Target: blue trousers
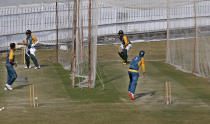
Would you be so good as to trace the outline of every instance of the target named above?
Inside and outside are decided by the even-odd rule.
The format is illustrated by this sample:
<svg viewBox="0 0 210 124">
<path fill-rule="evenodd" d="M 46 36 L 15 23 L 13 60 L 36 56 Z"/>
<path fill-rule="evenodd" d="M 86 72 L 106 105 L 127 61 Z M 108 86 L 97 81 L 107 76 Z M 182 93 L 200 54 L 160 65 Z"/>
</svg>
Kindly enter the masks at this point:
<svg viewBox="0 0 210 124">
<path fill-rule="evenodd" d="M 7 82 L 8 85 L 12 85 L 16 79 L 17 78 L 17 74 L 13 66 L 14 65 L 8 64 L 6 64 L 6 68 L 8 73 Z"/>
<path fill-rule="evenodd" d="M 129 91 L 134 94 L 136 89 L 137 83 L 139 77 L 139 73 L 133 72 L 128 71 L 129 76 L 130 80 L 128 88 L 128 92 Z"/>
</svg>

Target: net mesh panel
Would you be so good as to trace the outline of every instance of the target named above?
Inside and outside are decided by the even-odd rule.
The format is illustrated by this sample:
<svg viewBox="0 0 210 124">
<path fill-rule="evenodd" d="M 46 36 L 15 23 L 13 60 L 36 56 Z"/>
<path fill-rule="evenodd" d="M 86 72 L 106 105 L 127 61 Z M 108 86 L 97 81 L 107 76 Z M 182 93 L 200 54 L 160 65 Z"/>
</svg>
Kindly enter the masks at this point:
<svg viewBox="0 0 210 124">
<path fill-rule="evenodd" d="M 59 37 L 62 33 L 60 29 L 61 29 L 61 22 L 62 18 L 59 16 L 58 19 L 58 26 L 59 32 L 58 30 L 59 34 L 58 37 L 59 41 L 58 54 L 58 60 L 59 62 L 64 68 L 65 69 L 70 71 L 71 69 L 72 62 L 73 58 L 72 55 L 73 57 L 72 53 L 73 55 L 72 48 L 73 50 L 72 43 L 72 38 L 73 22 L 73 12 L 74 8 L 72 7 L 74 7 L 73 3 L 68 2 L 64 3 L 66 4 L 66 8 L 64 8 L 68 11 L 65 11 L 67 19 L 66 17 L 66 24 L 67 22 L 66 28 L 69 30 L 66 30 L 66 33 L 69 35 L 62 40 L 61 37 Z M 59 10 L 63 8 L 59 8 L 62 6 L 58 6 L 58 15 L 60 15 L 61 15 L 62 11 Z"/>
<path fill-rule="evenodd" d="M 168 49 L 167 54 L 167 62 L 175 66 L 180 69 L 187 71 L 192 71 L 193 61 L 192 62 L 193 58 L 194 51 L 193 53 L 194 47 L 194 24 L 194 8 L 193 3 L 189 3 L 191 2 L 188 3 L 182 7 L 176 7 L 176 8 L 169 6 L 168 10 L 168 14 L 169 22 L 168 20 L 169 26 L 168 25 L 169 34 Z M 186 18 L 181 20 L 179 18 L 182 16 Z M 182 9 L 182 11 L 176 11 L 179 10 Z"/>
<path fill-rule="evenodd" d="M 209 23 L 210 5 L 210 1 L 206 0 L 159 0 L 161 1 L 153 0 L 130 0 L 129 2 L 126 0 L 102 0 L 100 1 L 116 9 L 115 11 L 122 10 L 119 12 L 117 12 L 117 15 L 120 19 L 117 18 L 117 22 L 124 24 L 115 28 L 118 29 L 122 29 L 129 33 L 142 32 L 160 31 L 161 28 L 157 28 L 161 23 L 162 19 L 162 29 L 168 31 L 168 33 L 164 38 L 168 38 L 167 47 L 167 62 L 175 66 L 179 69 L 186 72 L 192 72 L 200 76 L 209 77 L 210 67 L 208 54 L 210 49 L 209 44 Z M 141 22 L 141 24 L 129 24 L 130 20 L 136 20 Z M 126 26 L 125 23 L 129 23 Z M 139 13 L 139 18 L 137 17 Z M 154 37 L 150 39 L 154 39 Z M 143 24 L 144 26 L 140 25 Z"/>
<path fill-rule="evenodd" d="M 80 77 L 84 78 L 83 83 L 87 83 L 88 73 L 88 57 L 89 59 L 88 50 L 88 15 L 89 5 L 88 7 L 89 2 L 88 0 L 82 1 L 84 0 L 78 0 L 77 7 L 77 23 L 76 44 L 76 77 Z M 97 41 L 98 13 L 98 5 L 96 0 L 92 0 L 92 4 L 91 13 L 92 17 L 91 18 L 92 27 L 91 28 L 92 32 L 91 57 L 91 87 L 95 87 L 95 80 L 97 60 Z M 61 63 L 65 69 L 73 71 L 72 70 L 73 62 L 73 55 L 72 38 L 71 40 L 72 34 L 72 30 L 73 24 L 69 29 L 69 38 L 63 40 L 63 43 L 60 39 L 59 42 L 59 63 Z M 68 6 L 71 7 L 68 13 L 73 16 L 74 11 L 73 10 L 73 2 L 70 2 L 72 5 Z M 73 23 L 73 18 L 69 18 L 70 23 Z"/>
<path fill-rule="evenodd" d="M 169 33 L 170 39 L 168 43 L 168 47 L 167 62 L 177 67 L 177 68 L 186 72 L 192 72 L 196 74 L 197 75 L 204 77 L 209 77 L 210 71 L 209 55 L 208 54 L 210 49 L 209 45 L 210 41 L 209 36 L 210 25 L 209 20 L 210 3 L 209 1 L 205 1 L 197 0 L 193 3 L 189 2 L 188 5 L 185 5 L 186 10 L 182 11 L 181 12 L 180 14 L 173 10 L 180 9 L 178 8 L 170 8 L 170 10 Z M 182 14 L 185 16 L 188 21 L 184 21 L 182 22 L 178 20 L 176 16 L 178 16 Z M 183 24 L 180 26 L 176 26 L 181 24 L 179 24 L 179 23 Z"/>
<path fill-rule="evenodd" d="M 93 3 L 91 4 L 93 5 L 92 8 L 93 8 L 92 11 L 92 20 L 91 18 L 92 24 L 92 56 L 91 60 L 92 58 L 92 62 L 91 69 L 92 67 L 91 81 L 92 79 L 91 87 L 95 87 L 96 84 L 95 83 L 97 70 L 96 72 L 97 67 L 96 69 L 97 65 L 97 50 L 98 34 L 98 9 L 99 5 L 98 0 L 92 0 Z"/>
<path fill-rule="evenodd" d="M 210 79 L 210 54 L 209 56 L 210 50 L 210 12 L 209 14 L 210 8 L 210 3 L 208 2 L 199 3 L 199 0 L 198 0 L 196 5 L 197 7 L 196 11 L 197 19 L 196 18 L 197 24 L 197 39 L 195 51 L 196 51 L 195 58 L 195 73 L 199 75 L 209 77 Z"/>
<path fill-rule="evenodd" d="M 209 77 L 209 36 L 210 1 L 206 0 L 196 0 L 196 10 L 194 7 L 195 0 L 129 0 L 129 2 L 126 0 L 92 0 L 92 38 L 93 42 L 91 47 L 92 49 L 92 57 L 93 63 L 96 63 L 96 49 L 97 51 L 96 43 L 101 44 L 113 43 L 114 44 L 120 44 L 119 40 L 116 36 L 118 31 L 121 29 L 129 36 L 129 38 L 133 43 L 141 41 L 163 40 L 167 39 L 166 32 L 168 26 L 168 39 L 169 37 L 167 52 L 167 62 L 186 72 L 193 72 L 201 76 Z M 36 37 L 37 36 L 41 44 L 50 45 L 55 45 L 56 34 L 55 30 L 56 26 L 55 19 L 55 2 L 51 3 L 24 5 L 5 7 L 0 7 L 0 50 L 4 47 L 8 47 L 10 42 L 21 42 L 25 37 L 25 32 L 27 29 L 31 29 Z M 59 62 L 63 65 L 65 69 L 71 70 L 72 60 L 72 42 L 71 42 L 73 23 L 73 1 L 60 1 L 58 5 L 59 19 Z M 80 0 L 79 17 L 77 23 L 77 68 L 77 75 L 87 75 L 88 51 L 87 47 L 88 29 L 88 0 Z M 155 46 L 152 46 L 147 49 L 142 48 L 149 54 Z M 119 45 L 113 45 L 116 46 L 110 54 L 114 52 L 117 53 Z M 92 71 L 97 66 L 93 64 Z M 146 58 L 155 59 L 150 57 L 146 54 Z M 131 49 L 130 53 L 136 55 Z"/>
<path fill-rule="evenodd" d="M 189 3 L 192 4 L 194 3 L 194 0 L 157 0 L 159 1 L 155 0 L 129 0 L 129 2 L 126 0 L 100 0 L 98 1 L 102 1 L 112 6 L 124 8 L 141 9 L 146 9 L 150 10 L 148 9 L 163 8 L 167 8 L 169 3 L 170 7 L 176 7 L 188 5 Z M 205 1 L 209 1 L 207 0 L 199 0 L 200 2 Z"/>
<path fill-rule="evenodd" d="M 10 43 L 13 42 L 17 43 L 22 42 L 25 38 L 25 31 L 30 29 L 33 33 L 38 39 L 40 44 L 48 46 L 54 46 L 56 43 L 56 6 L 55 1 L 50 2 L 50 3 L 23 5 L 14 6 L 0 7 L 0 51 L 7 50 Z M 73 16 L 74 2 L 70 0 L 60 0 L 58 3 L 58 19 L 59 35 L 58 33 L 59 45 L 58 58 L 63 67 L 68 70 L 71 70 L 73 55 L 72 48 L 72 38 L 73 20 Z M 88 50 L 87 46 L 88 40 L 88 0 L 80 0 L 80 6 L 77 6 L 79 10 L 77 14 L 77 24 L 76 47 L 76 73 L 79 75 L 83 75 L 87 76 L 88 72 Z M 91 17 L 92 25 L 92 42 L 91 47 L 92 51 L 91 55 L 92 65 L 91 63 L 92 73 L 92 81 L 94 85 L 95 76 L 96 70 L 95 72 L 96 65 L 97 35 L 98 19 L 97 15 L 98 11 L 98 5 L 96 0 L 92 0 L 92 19 Z"/>
<path fill-rule="evenodd" d="M 126 1 L 107 1 L 109 0 L 101 1 L 99 0 L 99 20 L 98 25 L 99 23 L 98 30 L 98 42 L 100 45 L 109 44 L 113 44 L 111 47 L 114 49 L 108 52 L 110 53 L 106 53 L 106 56 L 110 56 L 110 60 L 119 60 L 119 56 L 116 54 L 121 51 L 120 45 L 121 43 L 117 34 L 119 30 L 123 30 L 126 35 L 127 35 L 129 40 L 133 43 L 147 41 L 156 40 L 160 40 L 165 39 L 166 22 L 165 21 L 166 17 L 165 8 L 151 8 L 149 7 L 146 9 L 141 8 L 141 4 L 137 1 L 136 5 L 138 5 L 138 7 L 133 7 L 130 3 L 130 1 L 125 4 L 127 6 L 121 6 L 121 4 Z M 134 50 L 136 49 L 143 50 L 147 53 L 145 57 L 148 61 L 148 59 L 153 60 L 159 60 L 164 58 L 158 58 L 158 53 L 157 52 L 152 55 L 157 56 L 155 57 L 151 57 L 152 52 L 151 52 L 155 45 L 150 43 L 145 43 L 145 46 L 141 46 L 138 48 L 134 44 L 128 53 L 129 59 L 130 61 L 130 59 L 139 54 Z M 103 57 L 99 58 L 103 60 Z M 164 54 L 166 53 L 162 53 L 160 54 Z M 112 56 L 116 55 L 116 57 Z M 118 3 L 120 4 L 115 4 Z M 163 45 L 164 47 L 164 42 Z"/>
<path fill-rule="evenodd" d="M 29 29 L 31 30 L 33 34 L 37 37 L 41 44 L 48 45 L 55 45 L 56 33 L 55 29 L 56 27 L 55 19 L 56 21 L 55 7 L 55 3 L 45 3 L 41 4 L 42 3 L 38 4 L 26 5 L 0 7 L 0 50 L 9 45 L 9 43 L 14 42 L 16 43 L 21 42 L 25 39 L 25 31 Z M 69 23 L 68 17 L 71 18 L 72 15 L 68 16 L 68 9 L 66 2 L 60 2 L 58 3 L 59 13 L 59 28 L 60 28 L 59 32 L 59 37 L 61 40 L 66 39 L 69 37 L 69 32 L 70 30 L 66 27 L 71 27 L 72 23 Z"/>
</svg>

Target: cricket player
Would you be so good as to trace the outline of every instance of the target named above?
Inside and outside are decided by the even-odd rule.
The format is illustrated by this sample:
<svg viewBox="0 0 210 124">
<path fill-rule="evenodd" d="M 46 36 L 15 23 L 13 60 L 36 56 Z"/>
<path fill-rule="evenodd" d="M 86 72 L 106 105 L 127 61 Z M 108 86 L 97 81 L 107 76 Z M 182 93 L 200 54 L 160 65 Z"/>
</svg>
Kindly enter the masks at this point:
<svg viewBox="0 0 210 124">
<path fill-rule="evenodd" d="M 14 89 L 10 86 L 13 84 L 17 77 L 17 74 L 14 68 L 14 66 L 17 67 L 17 64 L 15 62 L 15 51 L 16 47 L 15 43 L 11 43 L 10 45 L 10 49 L 8 50 L 8 54 L 6 60 L 6 67 L 8 75 L 7 78 L 7 82 L 4 88 L 4 90 L 12 90 Z"/>
<path fill-rule="evenodd" d="M 141 50 L 139 53 L 139 56 L 133 58 L 131 62 L 130 61 L 130 66 L 128 72 L 130 80 L 128 88 L 130 98 L 132 99 L 130 100 L 134 100 L 135 98 L 134 94 L 136 89 L 137 83 L 139 76 L 139 70 L 140 66 L 141 66 L 144 78 L 145 76 L 145 65 L 144 56 L 145 52 Z"/>
<path fill-rule="evenodd" d="M 129 51 L 132 46 L 131 42 L 129 41 L 127 37 L 121 29 L 118 33 L 119 34 L 119 38 L 121 41 L 121 47 L 122 51 L 117 53 L 119 54 L 119 55 L 123 60 L 123 64 L 128 64 L 128 60 L 126 59 L 128 59 L 127 52 Z"/>
<path fill-rule="evenodd" d="M 38 43 L 38 41 L 36 37 L 31 34 L 33 33 L 29 30 L 27 30 L 26 33 L 26 40 L 24 41 L 24 45 L 28 46 L 27 47 L 27 51 L 25 55 L 26 65 L 25 69 L 26 68 L 27 69 L 31 68 L 30 63 L 30 58 L 31 58 L 35 66 L 35 69 L 40 69 L 40 66 L 38 62 L 36 56 L 35 58 L 35 54 L 36 50 L 35 47 Z"/>
</svg>

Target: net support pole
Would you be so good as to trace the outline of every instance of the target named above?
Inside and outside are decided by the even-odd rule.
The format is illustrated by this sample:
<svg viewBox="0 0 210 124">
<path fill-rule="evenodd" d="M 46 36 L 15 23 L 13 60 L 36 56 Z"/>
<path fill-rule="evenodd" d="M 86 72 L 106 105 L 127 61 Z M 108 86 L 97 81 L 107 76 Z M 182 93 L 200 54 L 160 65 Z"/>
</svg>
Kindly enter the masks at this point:
<svg viewBox="0 0 210 124">
<path fill-rule="evenodd" d="M 73 33 L 69 32 L 72 31 L 71 28 L 71 22 L 72 24 L 71 20 L 72 22 L 71 17 L 71 13 L 70 4 L 70 0 L 68 0 L 68 19 L 67 17 L 68 25 L 68 36 L 69 36 Z M 71 38 L 67 39 L 70 40 L 70 39 Z M 72 70 L 72 69 L 73 68 L 69 69 Z M 71 62 L 71 64 L 72 64 L 72 63 Z"/>
<path fill-rule="evenodd" d="M 82 46 L 81 52 L 83 53 L 83 49 L 84 43 L 83 45 L 84 41 L 83 43 L 84 39 L 84 26 L 83 15 L 84 15 L 82 10 L 81 15 L 81 48 Z M 82 7 L 83 3 L 83 1 L 81 4 Z M 82 56 L 82 62 L 83 60 L 83 55 Z"/>
<path fill-rule="evenodd" d="M 195 71 L 195 67 L 196 57 L 196 51 L 197 37 L 197 11 L 196 4 L 196 0 L 194 0 L 194 48 L 193 52 L 192 65 L 192 73 L 196 72 Z"/>
<path fill-rule="evenodd" d="M 75 80 L 76 66 L 76 38 L 77 26 L 76 28 L 77 20 L 77 0 L 74 0 L 74 15 L 73 19 L 74 17 L 73 22 L 73 31 L 72 38 L 73 52 L 73 56 L 72 71 L 72 88 L 76 87 L 75 86 Z"/>
<path fill-rule="evenodd" d="M 88 77 L 88 86 L 90 89 L 91 85 L 91 75 L 92 71 L 91 62 L 92 64 L 91 60 L 92 58 L 91 54 L 92 50 L 91 52 L 92 44 L 92 32 L 91 34 L 92 29 L 90 28 L 92 28 L 91 21 L 91 0 L 89 0 L 89 12 L 88 25 L 89 29 L 88 30 L 88 57 L 89 55 L 88 60 L 88 74 L 89 72 Z"/>
<path fill-rule="evenodd" d="M 166 12 L 167 16 L 166 14 L 167 18 L 167 29 L 166 33 L 167 37 L 166 46 L 166 61 L 167 63 L 169 58 L 168 57 L 169 47 L 169 42 L 170 36 L 169 32 L 170 34 L 169 29 L 169 23 L 170 19 L 169 21 L 170 17 L 170 13 L 169 2 L 171 0 L 167 0 L 167 7 Z"/>
<path fill-rule="evenodd" d="M 56 60 L 58 63 L 58 20 L 59 22 L 58 15 L 58 1 L 56 0 Z"/>
<path fill-rule="evenodd" d="M 84 44 L 84 27 L 83 22 L 84 24 L 83 19 L 83 13 L 80 14 L 82 14 L 81 17 L 81 51 L 80 49 L 81 55 L 81 59 L 80 57 L 81 61 L 82 62 L 83 62 L 84 52 L 83 53 L 84 49 L 83 51 L 84 47 L 82 46 L 84 46 L 83 42 Z"/>
<path fill-rule="evenodd" d="M 67 21 L 68 25 L 68 30 L 70 27 L 70 0 L 67 1 L 68 7 L 68 19 L 67 17 L 68 23 Z"/>
<path fill-rule="evenodd" d="M 80 64 L 82 60 L 82 54 L 81 50 L 82 52 L 81 43 L 81 29 L 80 16 L 80 2 L 81 4 L 80 0 L 78 0 L 78 12 L 77 10 L 78 14 L 77 13 L 78 17 L 78 36 L 79 48 L 78 46 L 79 50 L 79 55 L 78 53 L 79 57 L 78 55 L 79 63 L 78 61 L 79 67 L 78 65 L 79 69 L 78 67 L 80 74 L 82 71 L 82 67 L 81 69 Z"/>
</svg>

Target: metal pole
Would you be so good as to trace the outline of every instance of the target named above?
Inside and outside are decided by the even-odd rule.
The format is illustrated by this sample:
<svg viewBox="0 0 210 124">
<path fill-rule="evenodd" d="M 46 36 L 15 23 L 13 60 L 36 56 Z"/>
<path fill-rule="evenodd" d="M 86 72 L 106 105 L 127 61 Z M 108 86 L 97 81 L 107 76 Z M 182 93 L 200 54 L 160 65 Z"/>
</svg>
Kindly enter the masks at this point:
<svg viewBox="0 0 210 124">
<path fill-rule="evenodd" d="M 192 73 L 196 72 L 195 71 L 195 62 L 196 60 L 195 61 L 196 55 L 196 50 L 197 36 L 197 15 L 196 11 L 197 13 L 196 4 L 196 0 L 194 0 L 194 51 L 192 63 Z"/>
<path fill-rule="evenodd" d="M 88 46 L 89 52 L 88 53 L 89 57 L 88 64 L 89 77 L 88 82 L 88 86 L 90 89 L 91 83 L 91 74 L 92 70 L 91 65 L 91 61 L 92 57 L 91 54 L 92 50 L 91 52 L 92 44 L 92 40 L 91 36 L 92 38 L 91 27 L 92 29 L 91 20 L 91 0 L 89 0 L 89 15 L 88 24 L 89 28 L 88 35 L 88 42 L 89 40 L 88 44 L 89 42 Z"/>
<path fill-rule="evenodd" d="M 58 4 L 57 0 L 56 1 L 56 60 L 58 63 L 58 22 L 59 20 L 58 17 L 59 19 L 58 14 Z"/>
<path fill-rule="evenodd" d="M 73 62 L 72 67 L 73 65 L 72 74 L 72 86 L 74 89 L 75 84 L 75 80 L 76 66 L 76 35 L 77 27 L 76 28 L 77 21 L 77 0 L 74 0 L 74 13 L 73 28 L 72 42 L 73 46 Z"/>
</svg>

